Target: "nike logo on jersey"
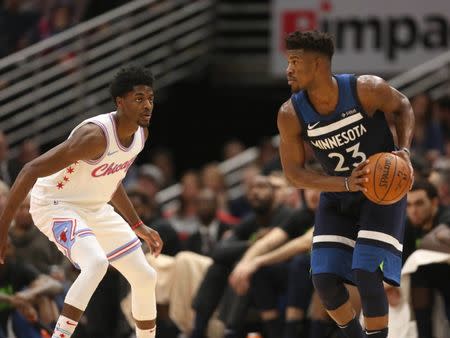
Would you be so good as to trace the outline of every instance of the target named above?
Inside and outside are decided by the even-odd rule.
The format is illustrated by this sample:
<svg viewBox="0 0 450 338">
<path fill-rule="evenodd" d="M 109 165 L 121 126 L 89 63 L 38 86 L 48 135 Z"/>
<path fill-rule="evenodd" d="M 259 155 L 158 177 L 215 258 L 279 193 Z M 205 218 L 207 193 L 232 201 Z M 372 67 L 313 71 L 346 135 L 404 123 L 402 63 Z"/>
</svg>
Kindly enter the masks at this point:
<svg viewBox="0 0 450 338">
<path fill-rule="evenodd" d="M 310 124 L 308 124 L 307 128 L 310 130 L 316 127 L 320 122 L 320 121 L 312 125 Z"/>
<path fill-rule="evenodd" d="M 73 323 L 69 321 L 66 321 L 66 324 L 73 326 L 76 326 L 76 323 Z"/>
<path fill-rule="evenodd" d="M 118 152 L 118 150 L 114 151 L 112 151 L 107 153 L 108 156 L 110 156 Z"/>
</svg>

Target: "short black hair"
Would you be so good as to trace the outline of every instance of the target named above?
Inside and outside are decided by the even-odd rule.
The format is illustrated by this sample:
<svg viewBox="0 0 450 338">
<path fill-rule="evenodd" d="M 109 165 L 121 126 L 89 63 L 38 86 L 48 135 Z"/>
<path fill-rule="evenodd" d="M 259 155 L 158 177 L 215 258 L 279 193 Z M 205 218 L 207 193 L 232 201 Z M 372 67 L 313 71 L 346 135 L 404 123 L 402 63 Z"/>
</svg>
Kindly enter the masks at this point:
<svg viewBox="0 0 450 338">
<path fill-rule="evenodd" d="M 326 55 L 331 60 L 334 53 L 334 46 L 332 36 L 326 32 L 312 31 L 300 32 L 302 31 L 296 31 L 287 35 L 285 39 L 286 45 L 286 49 L 289 50 L 304 49 L 304 50 L 317 52 Z"/>
<path fill-rule="evenodd" d="M 438 193 L 436 187 L 431 183 L 429 181 L 424 179 L 419 179 L 421 180 L 415 180 L 415 181 L 411 190 L 412 191 L 423 190 L 426 192 L 427 196 L 430 200 L 438 197 Z"/>
<path fill-rule="evenodd" d="M 145 85 L 153 88 L 154 77 L 150 70 L 142 67 L 134 66 L 129 66 L 125 68 L 122 68 L 116 75 L 110 85 L 110 93 L 114 103 L 117 97 L 120 97 L 133 90 L 133 87 L 139 85 Z"/>
</svg>

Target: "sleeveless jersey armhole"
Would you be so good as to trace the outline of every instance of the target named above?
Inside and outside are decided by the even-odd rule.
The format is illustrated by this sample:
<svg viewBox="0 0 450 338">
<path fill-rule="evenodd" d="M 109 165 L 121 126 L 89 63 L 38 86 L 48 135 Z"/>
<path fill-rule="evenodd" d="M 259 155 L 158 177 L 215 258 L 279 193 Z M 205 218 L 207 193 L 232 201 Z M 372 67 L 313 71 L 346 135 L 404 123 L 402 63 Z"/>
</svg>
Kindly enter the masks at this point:
<svg viewBox="0 0 450 338">
<path fill-rule="evenodd" d="M 297 104 L 297 100 L 294 99 L 294 95 L 291 96 L 291 101 L 295 112 L 300 124 L 301 128 L 301 137 L 304 138 L 306 137 L 306 131 L 307 127 L 302 115 L 299 105 Z"/>
<path fill-rule="evenodd" d="M 357 91 L 357 82 L 358 76 L 354 75 L 350 77 L 350 84 L 352 95 L 354 99 L 354 100 L 360 109 L 365 113 L 366 113 L 359 99 L 359 97 Z"/>
<path fill-rule="evenodd" d="M 145 131 L 143 127 L 138 127 L 140 128 L 141 142 L 141 150 L 139 151 L 142 151 L 145 145 L 146 140 L 145 135 Z"/>
<path fill-rule="evenodd" d="M 91 160 L 82 160 L 85 162 L 91 165 L 94 165 L 99 163 L 103 160 L 107 153 L 109 148 L 110 143 L 107 129 L 105 125 L 101 122 L 97 120 L 91 120 L 84 124 L 82 125 L 86 125 L 90 123 L 94 124 L 100 127 L 105 137 L 106 141 L 106 145 L 104 153 L 97 159 Z"/>
</svg>

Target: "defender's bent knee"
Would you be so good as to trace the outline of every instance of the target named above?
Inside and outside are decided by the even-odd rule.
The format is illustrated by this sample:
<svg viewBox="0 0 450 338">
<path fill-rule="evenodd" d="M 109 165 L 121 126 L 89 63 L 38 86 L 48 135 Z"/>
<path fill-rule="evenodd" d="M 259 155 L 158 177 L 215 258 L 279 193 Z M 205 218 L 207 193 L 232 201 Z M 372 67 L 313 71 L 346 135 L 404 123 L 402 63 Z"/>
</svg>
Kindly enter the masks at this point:
<svg viewBox="0 0 450 338">
<path fill-rule="evenodd" d="M 143 264 L 136 266 L 134 270 L 126 274 L 127 278 L 132 288 L 144 288 L 148 289 L 149 288 L 153 290 L 155 289 L 157 280 L 157 273 L 155 269 L 147 263 Z"/>
<path fill-rule="evenodd" d="M 105 275 L 107 270 L 109 266 L 109 262 L 106 256 L 102 256 L 98 255 L 100 256 L 92 257 L 92 258 L 89 262 L 87 267 L 85 268 L 94 271 L 99 275 L 101 274 Z"/>
</svg>

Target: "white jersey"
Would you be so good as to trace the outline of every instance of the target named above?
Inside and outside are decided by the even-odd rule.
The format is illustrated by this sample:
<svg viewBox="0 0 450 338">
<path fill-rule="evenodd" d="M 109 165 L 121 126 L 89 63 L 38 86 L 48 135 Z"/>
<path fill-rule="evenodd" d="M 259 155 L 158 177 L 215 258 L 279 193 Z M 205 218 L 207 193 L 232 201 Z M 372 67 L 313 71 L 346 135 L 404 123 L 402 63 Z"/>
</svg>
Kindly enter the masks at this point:
<svg viewBox="0 0 450 338">
<path fill-rule="evenodd" d="M 33 199 L 54 204 L 61 202 L 79 206 L 84 208 L 95 209 L 100 208 L 111 200 L 112 196 L 126 174 L 139 152 L 143 149 L 145 141 L 144 129 L 140 126 L 135 133 L 132 142 L 129 147 L 124 147 L 120 142 L 117 133 L 117 127 L 113 117 L 113 113 L 99 115 L 85 120 L 75 127 L 69 137 L 70 138 L 75 130 L 88 123 L 92 123 L 98 125 L 103 131 L 105 135 L 107 143 L 106 149 L 104 153 L 99 159 L 95 160 L 78 161 L 58 172 L 46 177 L 39 178 L 32 189 L 31 195 Z"/>
</svg>

